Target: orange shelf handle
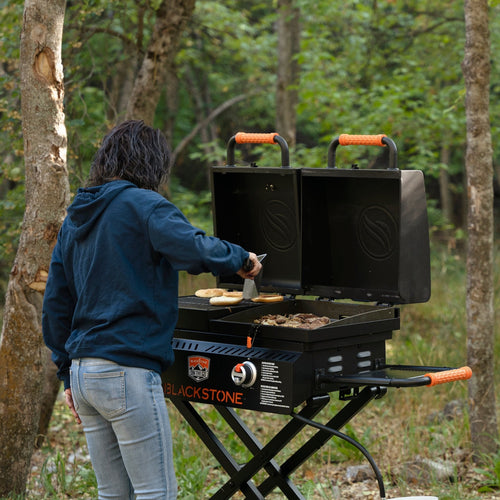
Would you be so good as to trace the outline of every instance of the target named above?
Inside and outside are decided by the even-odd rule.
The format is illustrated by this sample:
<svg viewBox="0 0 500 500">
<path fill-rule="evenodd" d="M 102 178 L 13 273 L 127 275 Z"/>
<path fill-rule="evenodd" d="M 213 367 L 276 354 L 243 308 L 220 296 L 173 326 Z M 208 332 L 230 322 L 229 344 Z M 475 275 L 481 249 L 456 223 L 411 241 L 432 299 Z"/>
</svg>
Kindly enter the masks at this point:
<svg viewBox="0 0 500 500">
<path fill-rule="evenodd" d="M 470 379 L 472 375 L 472 371 L 470 367 L 466 366 L 456 369 L 448 370 L 444 371 L 431 373 L 427 373 L 425 376 L 430 378 L 430 383 L 426 386 L 431 387 L 440 384 L 461 380 L 465 380 Z"/>
<path fill-rule="evenodd" d="M 236 143 L 241 144 L 266 144 L 264 143 L 272 144 L 276 143 L 274 137 L 280 135 L 276 132 L 270 133 L 254 133 L 238 132 L 235 136 Z"/>
<path fill-rule="evenodd" d="M 351 145 L 356 145 L 379 146 L 384 146 L 386 145 L 382 142 L 383 138 L 388 137 L 384 134 L 370 135 L 361 135 L 341 134 L 338 139 L 340 145 L 344 146 Z"/>
</svg>

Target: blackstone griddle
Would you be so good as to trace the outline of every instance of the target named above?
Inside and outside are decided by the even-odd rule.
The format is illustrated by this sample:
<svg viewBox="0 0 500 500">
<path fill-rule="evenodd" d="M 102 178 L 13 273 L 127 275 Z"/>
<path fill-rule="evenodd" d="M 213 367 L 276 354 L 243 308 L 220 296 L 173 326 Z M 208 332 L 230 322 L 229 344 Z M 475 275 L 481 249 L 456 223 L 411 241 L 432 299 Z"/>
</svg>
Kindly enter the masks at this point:
<svg viewBox="0 0 500 500">
<path fill-rule="evenodd" d="M 329 144 L 327 168 L 291 168 L 287 142 L 277 134 L 237 134 L 227 142 L 227 165 L 210 169 L 215 236 L 238 244 L 258 254 L 266 253 L 259 291 L 284 294 L 283 302 L 263 305 L 246 300 L 231 308 L 211 306 L 208 299 L 193 296 L 179 297 L 179 317 L 173 340 L 175 362 L 164 375 L 165 393 L 229 475 L 229 480 L 210 498 L 227 500 L 240 490 L 248 499 L 261 499 L 277 488 L 289 499 L 304 499 L 289 476 L 334 435 L 346 440 L 361 451 L 369 461 L 377 477 L 381 498 L 386 498 L 382 477 L 373 459 L 363 446 L 339 431 L 371 400 L 383 396 L 389 387 L 414 387 L 470 378 L 470 368 L 453 369 L 445 367 L 388 365 L 385 344 L 400 327 L 399 304 L 426 302 L 430 296 L 429 237 L 423 172 L 398 169 L 396 144 L 385 135 L 365 136 L 340 135 Z M 336 168 L 335 152 L 338 145 L 377 145 L 390 149 L 387 169 Z M 196 403 L 212 404 L 254 457 L 242 465 L 235 460 L 196 408 Z M 278 144 L 281 149 L 281 167 L 235 166 L 234 145 L 262 143 Z M 238 409 L 289 415 L 291 419 L 264 445 L 245 424 Z M 254 322 L 265 314 L 311 313 L 331 319 L 327 325 L 315 330 L 265 325 Z M 317 427 L 317 432 L 280 465 L 275 457 L 307 426 Z M 327 405 L 333 391 L 347 404 L 324 424 L 313 420 Z M 243 281 L 236 275 L 218 277 L 217 287 L 242 291 Z M 257 483 L 256 475 L 264 469 L 269 477 Z"/>
</svg>

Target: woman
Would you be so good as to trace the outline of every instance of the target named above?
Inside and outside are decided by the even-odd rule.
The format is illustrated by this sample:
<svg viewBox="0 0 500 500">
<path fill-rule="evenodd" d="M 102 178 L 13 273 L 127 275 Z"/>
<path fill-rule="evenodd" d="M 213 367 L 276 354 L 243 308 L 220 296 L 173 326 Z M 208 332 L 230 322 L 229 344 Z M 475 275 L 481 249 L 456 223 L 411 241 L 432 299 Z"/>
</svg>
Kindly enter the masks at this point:
<svg viewBox="0 0 500 500">
<path fill-rule="evenodd" d="M 79 189 L 63 223 L 53 253 L 44 300 L 43 315 L 43 336 L 58 367 L 58 376 L 64 383 L 66 401 L 77 421 L 83 424 L 92 463 L 96 474 L 100 499 L 176 499 L 177 488 L 173 464 L 171 431 L 159 374 L 170 366 L 174 356 L 171 342 L 178 315 L 178 271 L 185 270 L 191 273 L 211 272 L 215 275 L 237 273 L 244 278 L 254 278 L 262 268 L 255 255 L 234 244 L 209 236 L 191 225 L 178 209 L 157 192 L 160 183 L 166 179 L 169 171 L 169 149 L 164 135 L 139 121 L 127 121 L 114 128 L 104 139 L 93 161 L 87 187 Z M 254 263 L 250 272 L 242 269 L 247 257 Z"/>
</svg>

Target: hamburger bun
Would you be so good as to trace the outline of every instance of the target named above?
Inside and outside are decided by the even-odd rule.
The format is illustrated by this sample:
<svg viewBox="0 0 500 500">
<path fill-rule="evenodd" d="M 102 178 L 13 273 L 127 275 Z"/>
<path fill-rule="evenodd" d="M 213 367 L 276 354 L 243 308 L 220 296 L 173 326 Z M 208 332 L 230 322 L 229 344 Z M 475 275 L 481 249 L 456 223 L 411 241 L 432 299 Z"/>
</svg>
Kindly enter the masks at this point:
<svg viewBox="0 0 500 500">
<path fill-rule="evenodd" d="M 257 297 L 250 299 L 253 301 L 251 302 L 262 303 L 268 303 L 279 302 L 283 301 L 283 296 L 278 294 L 262 294 Z"/>
<path fill-rule="evenodd" d="M 223 296 L 228 297 L 238 297 L 238 298 L 243 296 L 243 292 L 241 291 L 224 291 Z"/>
<path fill-rule="evenodd" d="M 235 305 L 239 303 L 243 300 L 242 296 L 238 297 L 230 297 L 222 295 L 220 296 L 216 296 L 209 299 L 210 304 L 216 306 L 228 306 Z"/>
<path fill-rule="evenodd" d="M 204 298 L 208 298 L 222 296 L 225 291 L 224 289 L 218 288 L 210 288 L 206 289 L 200 289 L 195 292 L 195 296 Z"/>
</svg>

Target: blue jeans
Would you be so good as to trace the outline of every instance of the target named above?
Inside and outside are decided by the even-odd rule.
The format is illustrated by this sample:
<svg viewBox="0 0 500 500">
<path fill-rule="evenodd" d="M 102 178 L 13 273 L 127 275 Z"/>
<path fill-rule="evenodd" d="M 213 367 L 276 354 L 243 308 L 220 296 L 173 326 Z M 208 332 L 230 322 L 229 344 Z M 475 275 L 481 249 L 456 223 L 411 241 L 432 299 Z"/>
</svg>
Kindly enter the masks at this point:
<svg viewBox="0 0 500 500">
<path fill-rule="evenodd" d="M 71 388 L 75 408 L 81 419 L 87 442 L 89 453 L 98 483 L 99 499 L 117 499 L 124 500 L 135 499 L 173 500 L 177 498 L 177 486 L 173 464 L 172 437 L 167 409 L 159 374 L 149 370 L 124 366 L 99 358 L 84 358 L 73 360 L 71 368 Z"/>
</svg>

